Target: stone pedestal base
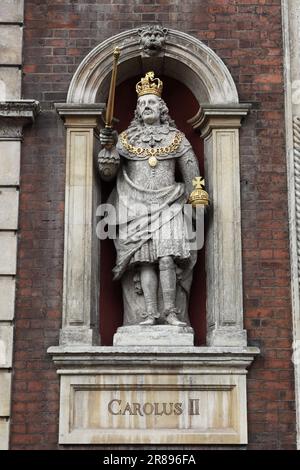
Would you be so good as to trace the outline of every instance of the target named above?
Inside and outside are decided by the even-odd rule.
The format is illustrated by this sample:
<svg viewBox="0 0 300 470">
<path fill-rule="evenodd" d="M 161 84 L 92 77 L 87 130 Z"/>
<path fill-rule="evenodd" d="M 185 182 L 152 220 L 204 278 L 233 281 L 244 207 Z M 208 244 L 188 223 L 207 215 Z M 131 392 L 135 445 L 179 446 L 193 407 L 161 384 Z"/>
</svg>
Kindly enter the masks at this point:
<svg viewBox="0 0 300 470">
<path fill-rule="evenodd" d="M 160 347 L 131 347 L 65 347 L 51 347 L 48 352 L 52 354 L 61 379 L 59 429 L 59 444 L 158 444 L 162 445 L 181 444 L 247 444 L 246 370 L 259 350 L 254 348 Z"/>
<path fill-rule="evenodd" d="M 146 325 L 133 325 L 129 326 L 124 326 L 119 328 L 114 336 L 113 341 L 113 346 L 189 346 L 193 346 L 194 340 L 193 328 L 185 326 L 185 327 L 165 325 L 154 325 L 150 326 Z"/>
</svg>

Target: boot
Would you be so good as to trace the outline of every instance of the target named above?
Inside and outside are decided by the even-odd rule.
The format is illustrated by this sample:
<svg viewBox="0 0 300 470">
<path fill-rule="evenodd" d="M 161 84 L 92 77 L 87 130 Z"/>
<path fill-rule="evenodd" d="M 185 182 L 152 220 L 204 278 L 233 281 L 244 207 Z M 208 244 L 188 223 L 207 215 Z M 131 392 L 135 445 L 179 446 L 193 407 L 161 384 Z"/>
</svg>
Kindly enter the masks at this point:
<svg viewBox="0 0 300 470">
<path fill-rule="evenodd" d="M 186 323 L 181 321 L 177 318 L 177 314 L 179 314 L 178 310 L 175 308 L 170 308 L 172 309 L 168 309 L 165 313 L 166 322 L 171 325 L 174 326 L 184 326 L 188 325 Z"/>
<path fill-rule="evenodd" d="M 159 318 L 159 314 L 157 311 L 153 310 L 151 311 L 147 311 L 142 313 L 142 317 L 145 317 L 145 320 L 142 321 L 138 324 L 143 325 L 153 325 L 156 323 L 156 319 Z"/>
<path fill-rule="evenodd" d="M 139 323 L 141 325 L 154 325 L 156 321 L 154 317 L 150 315 L 147 318 Z"/>
</svg>

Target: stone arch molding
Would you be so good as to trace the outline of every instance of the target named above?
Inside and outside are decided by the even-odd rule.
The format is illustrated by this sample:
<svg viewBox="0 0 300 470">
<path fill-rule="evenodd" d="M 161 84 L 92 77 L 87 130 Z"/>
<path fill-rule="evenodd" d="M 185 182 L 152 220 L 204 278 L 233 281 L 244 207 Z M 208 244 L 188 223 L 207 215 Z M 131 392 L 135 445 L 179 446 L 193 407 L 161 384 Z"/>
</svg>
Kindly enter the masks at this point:
<svg viewBox="0 0 300 470">
<path fill-rule="evenodd" d="M 193 92 L 199 103 L 208 103 L 212 105 L 223 104 L 223 105 L 239 103 L 237 89 L 229 71 L 222 60 L 208 47 L 199 40 L 185 33 L 170 29 L 168 32 L 164 49 L 156 58 L 144 57 L 139 42 L 138 29 L 132 29 L 111 37 L 94 48 L 82 61 L 74 75 L 69 88 L 67 99 L 67 103 L 90 104 L 102 101 L 105 96 L 99 96 L 99 91 L 103 93 L 107 92 L 112 60 L 112 51 L 117 45 L 121 51 L 118 70 L 118 81 L 121 82 L 132 76 L 144 73 L 150 67 L 160 73 L 180 80 Z"/>
</svg>

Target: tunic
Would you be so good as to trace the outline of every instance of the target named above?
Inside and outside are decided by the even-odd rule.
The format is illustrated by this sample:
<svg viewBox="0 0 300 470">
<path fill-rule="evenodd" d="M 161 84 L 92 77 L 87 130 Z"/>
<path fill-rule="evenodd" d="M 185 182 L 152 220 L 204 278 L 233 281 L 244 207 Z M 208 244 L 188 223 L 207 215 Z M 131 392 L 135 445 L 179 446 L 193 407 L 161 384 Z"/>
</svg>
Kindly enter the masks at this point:
<svg viewBox="0 0 300 470">
<path fill-rule="evenodd" d="M 189 193 L 184 183 L 175 181 L 175 166 L 178 159 L 191 150 L 191 146 L 183 134 L 179 133 L 177 129 L 165 125 L 158 128 L 151 128 L 147 134 L 141 134 L 128 139 L 129 143 L 135 146 L 158 148 L 166 147 L 172 142 L 176 133 L 181 135 L 181 142 L 176 151 L 170 153 L 157 156 L 157 164 L 154 168 L 149 165 L 148 157 L 144 155 L 139 156 L 128 151 L 124 146 L 120 135 L 116 149 L 121 157 L 121 165 L 118 173 L 116 186 L 108 201 L 113 204 L 116 210 L 118 232 L 118 236 L 115 242 L 117 257 L 116 265 L 113 271 L 115 279 L 121 278 L 125 270 L 132 268 L 142 263 L 156 263 L 162 256 L 172 256 L 175 262 L 179 265 L 190 259 L 190 247 L 187 228 L 183 215 L 183 208 L 188 199 Z"/>
</svg>

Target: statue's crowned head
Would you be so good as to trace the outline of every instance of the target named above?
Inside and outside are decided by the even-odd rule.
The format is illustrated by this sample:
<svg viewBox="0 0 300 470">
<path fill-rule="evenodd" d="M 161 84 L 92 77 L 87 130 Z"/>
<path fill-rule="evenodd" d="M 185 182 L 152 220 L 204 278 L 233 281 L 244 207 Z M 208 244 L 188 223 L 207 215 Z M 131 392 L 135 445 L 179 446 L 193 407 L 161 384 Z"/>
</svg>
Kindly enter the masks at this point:
<svg viewBox="0 0 300 470">
<path fill-rule="evenodd" d="M 137 128 L 146 124 L 149 125 L 154 125 L 167 124 L 175 127 L 174 121 L 170 118 L 168 109 L 166 104 L 161 97 L 163 87 L 163 83 L 160 79 L 156 77 L 153 71 L 149 71 L 136 85 L 136 90 L 138 97 L 137 105 L 134 117 L 129 127 L 129 132 L 133 131 L 134 133 Z"/>
<path fill-rule="evenodd" d="M 155 72 L 151 71 L 146 73 L 145 77 L 141 78 L 141 79 L 136 85 L 136 91 L 139 97 L 149 94 L 153 94 L 159 97 L 161 97 L 163 86 L 163 82 L 158 78 L 154 78 L 154 73 Z"/>
</svg>

